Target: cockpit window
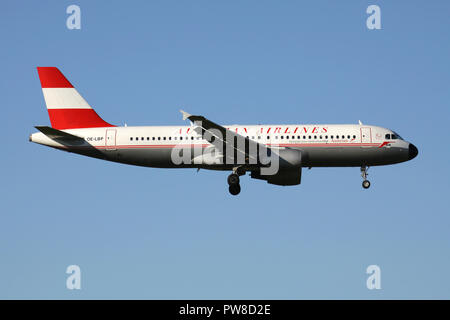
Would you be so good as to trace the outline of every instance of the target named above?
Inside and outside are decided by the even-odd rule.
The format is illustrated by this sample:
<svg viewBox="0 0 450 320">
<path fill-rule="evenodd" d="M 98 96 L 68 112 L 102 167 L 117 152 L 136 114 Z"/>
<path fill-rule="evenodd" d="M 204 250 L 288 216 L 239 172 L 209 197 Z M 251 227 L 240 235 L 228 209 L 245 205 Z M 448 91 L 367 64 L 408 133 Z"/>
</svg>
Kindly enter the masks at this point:
<svg viewBox="0 0 450 320">
<path fill-rule="evenodd" d="M 402 137 L 395 132 L 392 134 L 392 139 L 398 139 L 403 140 Z"/>
<path fill-rule="evenodd" d="M 399 139 L 399 140 L 403 140 L 398 134 L 394 132 L 393 134 L 386 134 L 385 137 L 386 140 L 390 140 L 390 139 L 394 140 Z"/>
</svg>

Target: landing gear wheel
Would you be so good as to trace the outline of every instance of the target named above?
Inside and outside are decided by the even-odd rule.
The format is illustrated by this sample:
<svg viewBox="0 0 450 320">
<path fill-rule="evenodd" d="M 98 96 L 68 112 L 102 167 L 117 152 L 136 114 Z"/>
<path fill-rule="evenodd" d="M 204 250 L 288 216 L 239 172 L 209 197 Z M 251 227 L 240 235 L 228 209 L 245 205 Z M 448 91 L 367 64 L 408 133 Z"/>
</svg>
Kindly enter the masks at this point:
<svg viewBox="0 0 450 320">
<path fill-rule="evenodd" d="M 370 181 L 367 180 L 368 173 L 367 172 L 369 168 L 368 166 L 361 166 L 361 175 L 363 179 L 362 186 L 364 189 L 368 189 L 370 186 Z"/>
<path fill-rule="evenodd" d="M 238 184 L 233 184 L 229 186 L 229 190 L 230 194 L 234 195 L 238 195 L 240 193 L 241 189 L 240 185 Z"/>
<path fill-rule="evenodd" d="M 364 189 L 368 189 L 370 186 L 370 181 L 366 180 L 365 179 L 362 183 L 362 185 Z"/>
<path fill-rule="evenodd" d="M 239 180 L 239 175 L 234 173 L 232 174 L 230 174 L 227 179 L 228 183 L 230 186 L 234 185 L 239 184 L 240 178 Z"/>
</svg>

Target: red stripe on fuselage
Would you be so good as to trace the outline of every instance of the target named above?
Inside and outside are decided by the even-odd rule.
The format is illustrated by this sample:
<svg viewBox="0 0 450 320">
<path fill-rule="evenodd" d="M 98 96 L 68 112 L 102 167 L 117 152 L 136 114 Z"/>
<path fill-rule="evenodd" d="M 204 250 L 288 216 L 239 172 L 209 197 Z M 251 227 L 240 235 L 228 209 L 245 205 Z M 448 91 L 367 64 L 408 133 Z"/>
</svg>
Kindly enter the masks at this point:
<svg viewBox="0 0 450 320">
<path fill-rule="evenodd" d="M 392 143 L 390 141 L 386 141 L 382 143 L 379 147 L 380 148 L 384 146 L 390 144 L 388 143 Z"/>
<path fill-rule="evenodd" d="M 72 88 L 73 86 L 72 85 L 59 70 L 55 67 L 37 67 L 38 72 L 42 88 Z"/>
<path fill-rule="evenodd" d="M 120 149 L 167 149 L 179 147 L 184 147 L 205 148 L 213 145 L 207 144 L 167 144 L 141 145 L 138 144 L 134 145 L 126 145 L 106 146 L 102 146 L 90 145 L 97 149 L 113 148 Z M 314 144 L 289 144 L 279 145 L 281 147 L 285 146 L 286 147 L 310 147 L 317 148 L 326 147 L 324 148 L 333 147 L 375 147 L 379 144 L 364 144 L 358 143 L 336 144 L 330 144 L 324 143 L 322 144 L 316 143 Z M 85 148 L 89 146 L 87 146 L 73 147 L 76 148 Z M 277 147 L 278 145 L 271 145 Z"/>
<path fill-rule="evenodd" d="M 105 127 L 114 127 L 114 125 L 109 124 L 99 117 L 97 113 L 92 109 L 48 109 L 48 111 L 52 127 L 59 130 L 68 129 L 86 128 Z"/>
</svg>

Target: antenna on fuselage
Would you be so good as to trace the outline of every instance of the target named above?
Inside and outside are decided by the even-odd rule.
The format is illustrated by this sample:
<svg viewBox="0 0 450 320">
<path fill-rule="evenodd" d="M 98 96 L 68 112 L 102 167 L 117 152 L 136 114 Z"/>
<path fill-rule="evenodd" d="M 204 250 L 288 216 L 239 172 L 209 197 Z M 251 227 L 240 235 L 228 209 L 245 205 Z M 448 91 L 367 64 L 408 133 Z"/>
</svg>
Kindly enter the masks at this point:
<svg viewBox="0 0 450 320">
<path fill-rule="evenodd" d="M 359 125 L 363 125 L 363 124 L 360 119 L 359 121 L 358 119 Z"/>
</svg>

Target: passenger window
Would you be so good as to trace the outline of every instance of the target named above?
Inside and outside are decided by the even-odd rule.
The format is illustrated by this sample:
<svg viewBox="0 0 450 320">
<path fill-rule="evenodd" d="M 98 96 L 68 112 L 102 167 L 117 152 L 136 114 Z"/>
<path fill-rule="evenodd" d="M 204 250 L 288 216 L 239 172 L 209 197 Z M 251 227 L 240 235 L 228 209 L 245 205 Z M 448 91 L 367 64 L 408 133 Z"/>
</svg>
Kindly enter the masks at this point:
<svg viewBox="0 0 450 320">
<path fill-rule="evenodd" d="M 311 139 L 311 136 L 308 136 L 308 139 Z"/>
<path fill-rule="evenodd" d="M 275 139 L 278 139 L 278 136 L 275 136 Z"/>
<path fill-rule="evenodd" d="M 258 136 L 258 139 L 261 139 L 261 136 Z"/>
<path fill-rule="evenodd" d="M 356 135 L 353 135 L 353 139 L 356 139 Z"/>
<path fill-rule="evenodd" d="M 271 139 L 270 138 L 270 136 L 267 136 L 267 140 Z"/>
<path fill-rule="evenodd" d="M 147 137 L 147 141 L 151 140 L 149 139 L 151 138 Z"/>
<path fill-rule="evenodd" d="M 180 137 L 180 140 L 183 140 L 183 137 Z"/>
<path fill-rule="evenodd" d="M 155 140 L 155 137 L 152 137 L 152 140 Z"/>
<path fill-rule="evenodd" d="M 174 140 L 177 140 L 177 137 L 174 137 Z"/>
<path fill-rule="evenodd" d="M 284 136 L 281 136 L 281 139 L 284 139 Z"/>
<path fill-rule="evenodd" d="M 314 139 L 317 139 L 317 136 L 314 136 Z"/>
<path fill-rule="evenodd" d="M 303 136 L 303 139 L 306 140 L 306 136 Z"/>
<path fill-rule="evenodd" d="M 171 137 L 167 138 L 170 140 L 171 140 Z"/>
<path fill-rule="evenodd" d="M 350 135 L 348 135 L 347 138 L 350 139 Z"/>
<path fill-rule="evenodd" d="M 139 139 L 139 137 L 136 137 L 137 142 Z"/>
<path fill-rule="evenodd" d="M 319 136 L 319 139 L 322 139 L 322 136 Z"/>
<path fill-rule="evenodd" d="M 159 138 L 158 136 L 158 140 L 161 140 L 160 136 Z"/>
<path fill-rule="evenodd" d="M 133 139 L 134 138 L 130 137 L 130 141 L 133 141 Z"/>
<path fill-rule="evenodd" d="M 325 136 L 325 139 L 328 139 L 328 136 Z"/>
<path fill-rule="evenodd" d="M 163 137 L 163 140 L 166 140 L 166 137 Z"/>
</svg>

